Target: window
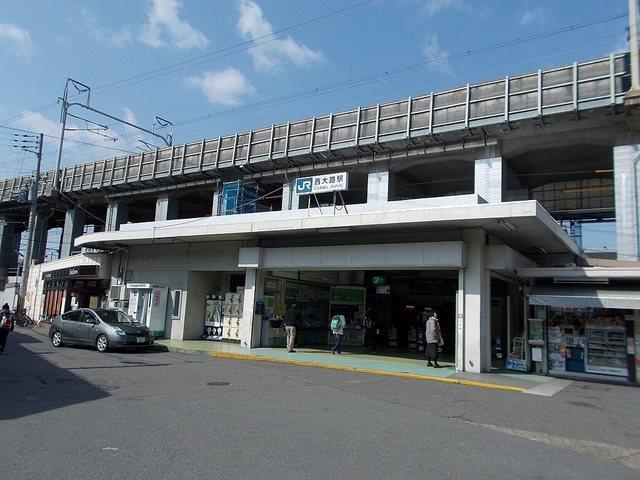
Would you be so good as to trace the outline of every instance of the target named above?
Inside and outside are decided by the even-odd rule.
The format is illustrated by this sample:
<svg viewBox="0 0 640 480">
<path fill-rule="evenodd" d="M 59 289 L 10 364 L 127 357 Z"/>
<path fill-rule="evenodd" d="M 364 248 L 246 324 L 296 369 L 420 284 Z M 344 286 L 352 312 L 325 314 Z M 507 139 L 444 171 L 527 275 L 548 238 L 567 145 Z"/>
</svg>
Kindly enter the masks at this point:
<svg viewBox="0 0 640 480">
<path fill-rule="evenodd" d="M 84 311 L 80 320 L 86 323 L 97 323 L 95 316 L 89 311 Z"/>
<path fill-rule="evenodd" d="M 83 312 L 80 310 L 73 310 L 62 315 L 62 319 L 68 321 L 81 321 L 81 316 Z"/>
<path fill-rule="evenodd" d="M 173 290 L 172 293 L 172 319 L 179 319 L 181 316 L 181 298 L 182 290 Z"/>
</svg>

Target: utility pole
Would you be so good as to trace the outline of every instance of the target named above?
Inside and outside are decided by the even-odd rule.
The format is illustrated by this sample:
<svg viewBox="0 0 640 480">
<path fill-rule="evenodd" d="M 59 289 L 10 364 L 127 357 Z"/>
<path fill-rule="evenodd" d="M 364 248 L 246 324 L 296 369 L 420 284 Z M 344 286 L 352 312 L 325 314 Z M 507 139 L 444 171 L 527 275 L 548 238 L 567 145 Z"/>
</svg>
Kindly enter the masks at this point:
<svg viewBox="0 0 640 480">
<path fill-rule="evenodd" d="M 37 205 L 39 193 L 40 177 L 43 143 L 43 132 L 38 135 L 37 151 L 30 151 L 36 154 L 37 159 L 35 175 L 30 185 L 30 208 L 27 235 L 27 240 L 23 263 L 23 268 L 20 286 L 18 304 L 18 311 L 24 310 L 24 301 L 27 287 L 29 270 L 33 253 L 33 242 L 37 211 Z"/>
<path fill-rule="evenodd" d="M 629 0 L 629 33 L 631 73 L 631 87 L 628 96 L 632 97 L 636 97 L 640 96 L 640 60 L 638 38 L 638 0 Z"/>
</svg>

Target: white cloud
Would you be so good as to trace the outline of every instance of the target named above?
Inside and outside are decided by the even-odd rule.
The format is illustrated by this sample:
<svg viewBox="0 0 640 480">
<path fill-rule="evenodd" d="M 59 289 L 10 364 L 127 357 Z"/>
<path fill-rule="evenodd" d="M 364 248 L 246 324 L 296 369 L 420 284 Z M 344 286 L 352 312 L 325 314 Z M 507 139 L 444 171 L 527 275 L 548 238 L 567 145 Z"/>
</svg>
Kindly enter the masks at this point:
<svg viewBox="0 0 640 480">
<path fill-rule="evenodd" d="M 122 107 L 122 108 L 124 115 L 124 120 L 130 123 L 137 125 L 137 119 L 133 111 L 128 107 Z M 138 132 L 140 131 L 134 128 L 126 125 L 125 124 L 125 129 L 130 133 Z"/>
<path fill-rule="evenodd" d="M 237 23 L 237 30 L 244 39 L 258 41 L 258 43 L 271 40 L 265 43 L 254 45 L 249 51 L 256 69 L 273 73 L 278 71 L 283 63 L 288 61 L 299 67 L 323 60 L 321 52 L 312 50 L 305 45 L 297 42 L 290 36 L 277 39 L 269 36 L 273 35 L 273 28 L 270 22 L 266 19 L 260 6 L 251 0 L 238 0 L 237 4 L 240 11 L 240 16 Z"/>
<path fill-rule="evenodd" d="M 151 4 L 148 12 L 147 22 L 141 26 L 141 32 L 138 38 L 140 42 L 156 48 L 169 45 L 179 49 L 202 48 L 206 46 L 209 42 L 208 38 L 200 31 L 192 26 L 186 21 L 179 18 L 179 11 L 182 6 L 182 2 L 178 0 L 151 0 Z"/>
<path fill-rule="evenodd" d="M 545 18 L 544 12 L 541 10 L 530 10 L 523 13 L 520 17 L 519 21 L 521 25 L 529 25 L 542 22 Z"/>
<path fill-rule="evenodd" d="M 422 47 L 422 52 L 429 62 L 427 66 L 430 69 L 438 71 L 442 73 L 448 74 L 452 73 L 452 69 L 447 57 L 449 56 L 449 52 L 441 47 L 438 38 L 436 34 L 431 34 L 427 36 Z"/>
<path fill-rule="evenodd" d="M 126 25 L 118 30 L 114 30 L 109 28 L 103 27 L 93 14 L 85 8 L 80 8 L 86 25 L 93 37 L 103 44 L 120 47 L 129 43 L 132 41 L 132 29 L 130 25 Z"/>
<path fill-rule="evenodd" d="M 27 29 L 11 24 L 0 24 L 0 45 L 3 45 L 8 51 L 17 55 L 30 55 L 33 50 L 33 45 L 29 31 Z"/>
<path fill-rule="evenodd" d="M 237 68 L 231 67 L 217 72 L 207 71 L 198 76 L 187 77 L 185 81 L 188 86 L 199 88 L 211 102 L 226 105 L 233 105 L 241 100 L 242 97 L 254 93 L 255 89 L 244 75 Z"/>
<path fill-rule="evenodd" d="M 424 9 L 425 13 L 431 16 L 436 14 L 444 10 L 468 11 L 472 11 L 472 7 L 464 0 L 427 0 L 425 4 Z"/>
</svg>

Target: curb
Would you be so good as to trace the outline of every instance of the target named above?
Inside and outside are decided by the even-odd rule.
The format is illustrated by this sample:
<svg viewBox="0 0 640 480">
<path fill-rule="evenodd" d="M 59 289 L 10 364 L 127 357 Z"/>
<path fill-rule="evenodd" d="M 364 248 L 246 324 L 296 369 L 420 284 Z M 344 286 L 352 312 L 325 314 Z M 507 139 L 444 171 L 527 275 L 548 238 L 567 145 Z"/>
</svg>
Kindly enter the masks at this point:
<svg viewBox="0 0 640 480">
<path fill-rule="evenodd" d="M 341 366 L 337 365 L 298 360 L 280 359 L 276 358 L 225 352 L 213 352 L 207 352 L 212 358 L 257 361 L 309 367 L 321 368 L 365 374 L 412 379 L 415 380 L 430 381 L 467 386 L 486 389 L 519 393 L 524 393 L 526 389 L 523 388 L 469 380 L 414 374 L 403 372 L 392 372 L 365 368 Z M 195 353 L 191 350 L 187 352 L 178 352 L 181 353 Z M 184 349 L 175 349 L 176 351 Z"/>
</svg>

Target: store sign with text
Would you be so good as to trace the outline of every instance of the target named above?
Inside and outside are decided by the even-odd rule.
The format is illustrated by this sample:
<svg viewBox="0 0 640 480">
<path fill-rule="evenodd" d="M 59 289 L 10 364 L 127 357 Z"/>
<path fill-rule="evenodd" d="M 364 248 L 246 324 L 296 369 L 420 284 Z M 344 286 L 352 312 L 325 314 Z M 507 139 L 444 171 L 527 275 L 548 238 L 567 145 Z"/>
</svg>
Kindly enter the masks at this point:
<svg viewBox="0 0 640 480">
<path fill-rule="evenodd" d="M 310 177 L 300 178 L 296 179 L 295 188 L 295 193 L 299 195 L 317 194 L 330 192 L 343 191 L 348 189 L 348 172 L 342 172 L 340 173 L 335 173 Z"/>
</svg>

